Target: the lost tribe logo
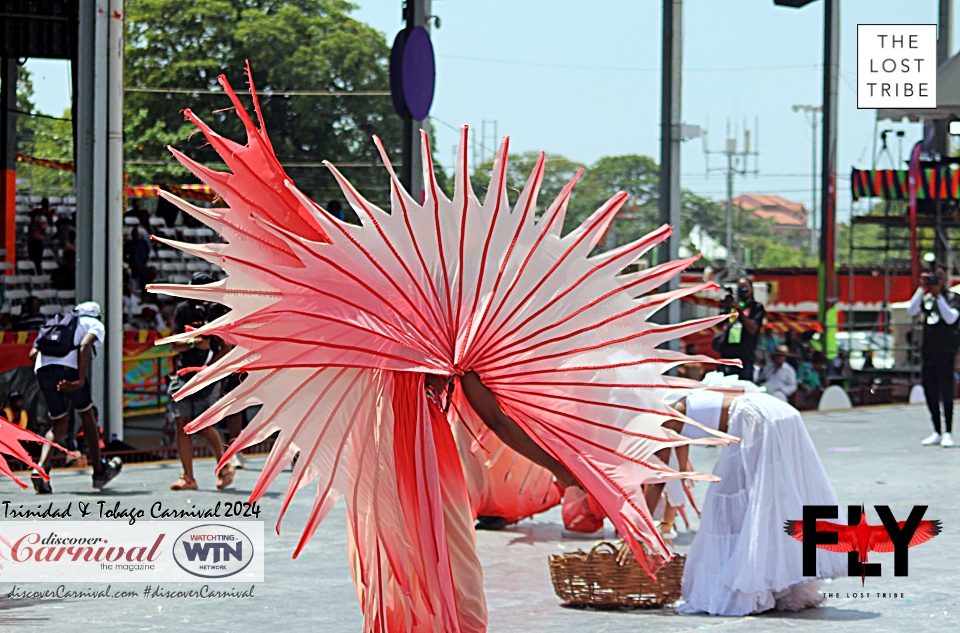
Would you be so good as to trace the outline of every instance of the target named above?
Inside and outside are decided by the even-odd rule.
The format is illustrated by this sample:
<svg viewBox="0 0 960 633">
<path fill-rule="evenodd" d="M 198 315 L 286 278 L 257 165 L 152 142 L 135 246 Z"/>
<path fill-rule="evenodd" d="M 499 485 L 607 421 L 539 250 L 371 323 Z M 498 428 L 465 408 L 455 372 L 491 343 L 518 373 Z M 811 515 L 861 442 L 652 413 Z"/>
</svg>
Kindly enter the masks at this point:
<svg viewBox="0 0 960 633">
<path fill-rule="evenodd" d="M 183 570 L 193 575 L 206 578 L 221 578 L 233 575 L 245 569 L 253 559 L 254 552 L 253 543 L 249 537 L 238 529 L 229 526 L 216 524 L 206 524 L 193 527 L 182 534 L 176 539 L 174 547 L 174 559 Z"/>
<path fill-rule="evenodd" d="M 848 553 L 848 576 L 860 576 L 863 586 L 866 576 L 881 576 L 881 563 L 868 563 L 869 552 L 894 553 L 894 576 L 908 576 L 908 549 L 932 539 L 941 532 L 940 520 L 922 520 L 928 506 L 913 506 L 906 521 L 897 521 L 887 505 L 879 505 L 874 507 L 882 522 L 879 526 L 866 523 L 865 506 L 848 506 L 848 525 L 818 519 L 838 518 L 838 508 L 834 506 L 803 505 L 803 520 L 786 520 L 784 527 L 785 532 L 803 544 L 803 576 L 817 576 L 816 548 L 839 553 Z"/>
</svg>

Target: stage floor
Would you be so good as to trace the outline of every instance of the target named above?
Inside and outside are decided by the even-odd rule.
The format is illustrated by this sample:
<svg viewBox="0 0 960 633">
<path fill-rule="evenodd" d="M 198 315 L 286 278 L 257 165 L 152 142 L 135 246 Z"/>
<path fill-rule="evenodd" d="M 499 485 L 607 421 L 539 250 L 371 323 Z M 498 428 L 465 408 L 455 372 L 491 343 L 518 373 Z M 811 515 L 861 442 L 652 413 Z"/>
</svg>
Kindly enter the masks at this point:
<svg viewBox="0 0 960 633">
<path fill-rule="evenodd" d="M 899 520 L 905 519 L 912 504 L 930 505 L 925 518 L 941 519 L 944 533 L 930 542 L 910 550 L 908 577 L 893 577 L 893 554 L 871 555 L 871 560 L 882 564 L 882 578 L 869 578 L 863 589 L 858 578 L 842 578 L 825 585 L 824 590 L 845 595 L 869 591 L 870 597 L 828 599 L 824 607 L 797 613 L 773 613 L 741 618 L 675 615 L 671 610 L 603 612 L 563 608 L 552 591 L 547 564 L 548 554 L 589 547 L 594 541 L 562 538 L 558 508 L 502 532 L 479 532 L 478 545 L 484 569 L 491 633 L 527 631 L 569 631 L 579 633 L 618 631 L 671 632 L 704 630 L 743 631 L 960 631 L 960 503 L 956 500 L 960 478 L 960 449 L 922 448 L 918 442 L 931 431 L 927 411 L 923 406 L 891 406 L 803 416 L 842 504 L 889 505 Z M 0 569 L 0 626 L 19 631 L 62 631 L 79 627 L 92 631 L 178 631 L 250 633 L 265 631 L 361 631 L 361 618 L 347 565 L 344 506 L 340 501 L 297 560 L 290 558 L 313 500 L 310 486 L 296 498 L 285 517 L 281 536 L 275 535 L 274 526 L 288 475 L 283 473 L 262 502 L 266 558 L 265 582 L 257 584 L 253 599 L 129 599 L 26 600 L 5 598 L 12 588 Z M 65 505 L 70 501 L 114 501 L 146 507 L 159 500 L 167 507 L 211 506 L 217 502 L 243 500 L 252 488 L 263 460 L 250 460 L 229 491 L 216 492 L 212 460 L 197 461 L 196 472 L 202 491 L 173 493 L 167 488 L 180 472 L 179 462 L 131 465 L 102 494 L 91 490 L 89 471 L 56 471 L 53 476 L 54 496 L 41 498 L 6 481 L 0 482 L 0 502 Z M 719 449 L 693 447 L 692 459 L 699 470 L 711 469 Z M 18 583 L 18 590 L 55 588 L 51 585 Z M 680 534 L 679 549 L 685 552 L 693 535 Z M 196 588 L 200 585 L 164 583 L 166 589 Z M 701 502 L 708 484 L 698 484 L 693 492 Z M 882 592 L 904 594 L 904 598 L 876 598 Z M 112 587 L 143 591 L 140 583 Z M 878 524 L 876 513 L 870 508 L 867 520 Z"/>
</svg>

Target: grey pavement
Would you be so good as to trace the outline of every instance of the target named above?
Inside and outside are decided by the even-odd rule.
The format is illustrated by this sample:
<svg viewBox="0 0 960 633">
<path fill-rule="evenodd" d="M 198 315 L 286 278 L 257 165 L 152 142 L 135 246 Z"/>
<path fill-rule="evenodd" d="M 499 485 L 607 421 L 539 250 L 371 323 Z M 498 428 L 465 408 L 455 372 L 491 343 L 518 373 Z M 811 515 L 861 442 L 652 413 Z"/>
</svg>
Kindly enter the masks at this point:
<svg viewBox="0 0 960 633">
<path fill-rule="evenodd" d="M 842 504 L 889 505 L 898 519 L 905 519 L 912 504 L 930 505 L 926 517 L 942 520 L 944 533 L 909 552 L 909 577 L 893 577 L 893 554 L 872 554 L 871 561 L 881 562 L 883 577 L 868 579 L 863 589 L 858 578 L 838 578 L 823 589 L 844 595 L 869 591 L 871 597 L 828 599 L 824 607 L 797 613 L 774 613 L 742 618 L 678 615 L 669 610 L 605 612 L 563 608 L 553 592 L 547 565 L 548 554 L 591 547 L 592 540 L 562 539 L 558 508 L 504 531 L 478 533 L 478 548 L 483 566 L 492 633 L 519 631 L 574 631 L 580 633 L 615 631 L 671 632 L 709 630 L 728 632 L 785 631 L 960 631 L 960 504 L 956 502 L 960 449 L 923 448 L 918 443 L 931 429 L 923 406 L 893 406 L 805 416 L 805 421 Z M 257 584 L 253 599 L 229 599 L 17 600 L 0 598 L 0 628 L 22 631 L 229 631 L 239 633 L 274 630 L 351 632 L 361 630 L 361 619 L 347 564 L 344 505 L 339 502 L 297 561 L 290 558 L 312 501 L 311 486 L 300 493 L 285 517 L 280 537 L 273 529 L 288 475 L 281 475 L 262 503 L 266 547 L 265 582 Z M 215 491 L 212 460 L 200 460 L 195 468 L 202 491 L 173 493 L 166 488 L 179 474 L 179 463 L 128 466 L 108 490 L 98 494 L 90 489 L 89 471 L 55 471 L 53 498 L 61 506 L 72 500 L 121 502 L 145 507 L 158 500 L 168 507 L 210 506 L 219 500 L 243 500 L 253 487 L 262 459 L 251 459 L 228 492 Z M 35 503 L 41 499 L 6 482 L 0 484 L 0 502 Z M 692 457 L 698 469 L 711 469 L 720 449 L 695 447 Z M 0 596 L 10 593 L 11 584 L 3 581 L 0 570 Z M 678 542 L 683 552 L 692 535 L 681 534 Z M 701 502 L 707 486 L 699 483 L 694 492 Z M 904 598 L 876 598 L 882 592 L 904 594 Z M 880 523 L 871 507 L 867 520 Z M 140 584 L 113 587 L 139 590 Z M 30 583 L 29 589 L 54 587 Z"/>
</svg>

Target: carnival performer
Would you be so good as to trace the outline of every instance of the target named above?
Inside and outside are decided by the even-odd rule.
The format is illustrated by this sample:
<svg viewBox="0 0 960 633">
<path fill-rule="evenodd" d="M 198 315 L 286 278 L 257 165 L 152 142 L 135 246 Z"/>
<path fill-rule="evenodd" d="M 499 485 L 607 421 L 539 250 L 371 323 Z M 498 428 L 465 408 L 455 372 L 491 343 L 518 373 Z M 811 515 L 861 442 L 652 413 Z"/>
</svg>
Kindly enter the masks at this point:
<svg viewBox="0 0 960 633">
<path fill-rule="evenodd" d="M 714 479 L 703 473 L 677 473 L 655 455 L 689 443 L 726 444 L 731 438 L 716 431 L 692 441 L 663 425 L 678 414 L 663 403 L 665 393 L 691 384 L 662 376 L 679 363 L 712 361 L 657 348 L 662 342 L 715 325 L 727 315 L 678 324 L 655 325 L 647 318 L 670 301 L 715 285 L 709 284 L 646 296 L 694 261 L 693 257 L 621 276 L 622 269 L 669 236 L 669 226 L 615 250 L 589 256 L 628 196 L 620 192 L 567 235 L 560 234 L 575 178 L 541 214 L 536 199 L 545 170 L 543 153 L 512 209 L 506 189 L 508 138 L 498 150 L 487 196 L 481 205 L 468 179 L 466 127 L 462 129 L 452 201 L 437 187 L 426 134 L 422 138 L 425 191 L 421 204 L 401 187 L 379 139 L 374 138 L 392 180 L 390 214 L 361 196 L 332 165 L 330 169 L 362 225 L 347 224 L 318 207 L 295 187 L 274 156 L 250 80 L 257 127 L 223 77 L 220 81 L 246 129 L 246 146 L 223 138 L 185 110 L 232 171 L 214 171 L 173 150 L 174 155 L 221 197 L 228 207 L 201 209 L 168 194 L 163 196 L 221 234 L 227 243 L 191 244 L 160 240 L 222 267 L 228 277 L 206 286 L 152 285 L 149 290 L 224 304 L 232 310 L 196 331 L 168 337 L 166 343 L 215 334 L 234 347 L 223 358 L 197 373 L 174 397 L 185 398 L 227 375 L 245 371 L 249 378 L 187 426 L 188 433 L 204 429 L 223 417 L 261 403 L 263 408 L 221 458 L 220 468 L 238 451 L 280 432 L 250 497 L 256 502 L 299 451 L 280 513 L 281 520 L 294 494 L 316 478 L 317 496 L 294 555 L 299 554 L 339 496 L 345 497 L 352 572 L 367 631 L 485 631 L 486 610 L 466 483 L 445 409 L 447 398 L 471 410 L 505 443 L 559 477 L 561 484 L 581 486 L 592 495 L 644 565 L 643 543 L 663 559 L 670 556 L 652 521 L 645 496 L 676 478 Z"/>
<path fill-rule="evenodd" d="M 781 533 L 784 522 L 802 515 L 803 505 L 835 505 L 839 504 L 800 415 L 795 408 L 771 395 L 757 392 L 754 384 L 713 373 L 703 381 L 712 387 L 744 390 L 741 396 L 709 390 L 692 391 L 673 404 L 677 411 L 705 426 L 741 438 L 723 449 L 713 471 L 720 481 L 709 484 L 698 530 L 684 568 L 680 612 L 738 616 L 774 609 L 795 611 L 821 604 L 820 581 L 802 575 L 802 546 Z M 818 578 L 832 578 L 847 574 L 846 556 L 818 549 L 817 562 Z M 703 429 L 684 426 L 683 433 L 689 437 L 701 436 Z"/>
</svg>

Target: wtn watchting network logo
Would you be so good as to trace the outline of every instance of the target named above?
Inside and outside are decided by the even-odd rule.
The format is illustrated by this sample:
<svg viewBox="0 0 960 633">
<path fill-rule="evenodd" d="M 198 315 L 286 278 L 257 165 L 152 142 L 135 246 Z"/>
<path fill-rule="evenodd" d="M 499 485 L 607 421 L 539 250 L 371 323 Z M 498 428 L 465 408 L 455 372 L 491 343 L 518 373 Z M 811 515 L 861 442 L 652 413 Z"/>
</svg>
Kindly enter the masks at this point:
<svg viewBox="0 0 960 633">
<path fill-rule="evenodd" d="M 209 579 L 230 577 L 242 571 L 254 560 L 254 545 L 252 540 L 237 528 L 220 524 L 204 524 L 192 528 L 182 533 L 174 542 L 174 559 L 181 569 L 193 575 Z"/>
<path fill-rule="evenodd" d="M 803 520 L 787 520 L 784 527 L 786 533 L 803 543 L 803 576 L 817 576 L 816 553 L 817 548 L 840 553 L 848 553 L 848 576 L 861 576 L 863 586 L 866 576 L 881 576 L 881 567 L 880 563 L 868 563 L 868 552 L 894 553 L 894 576 L 908 576 L 908 549 L 932 539 L 941 532 L 940 520 L 922 520 L 928 506 L 914 506 L 906 521 L 897 521 L 887 505 L 874 506 L 881 520 L 882 525 L 869 525 L 866 521 L 864 506 L 848 506 L 848 525 L 818 520 L 824 518 L 838 518 L 838 507 L 812 505 L 803 507 Z"/>
</svg>

